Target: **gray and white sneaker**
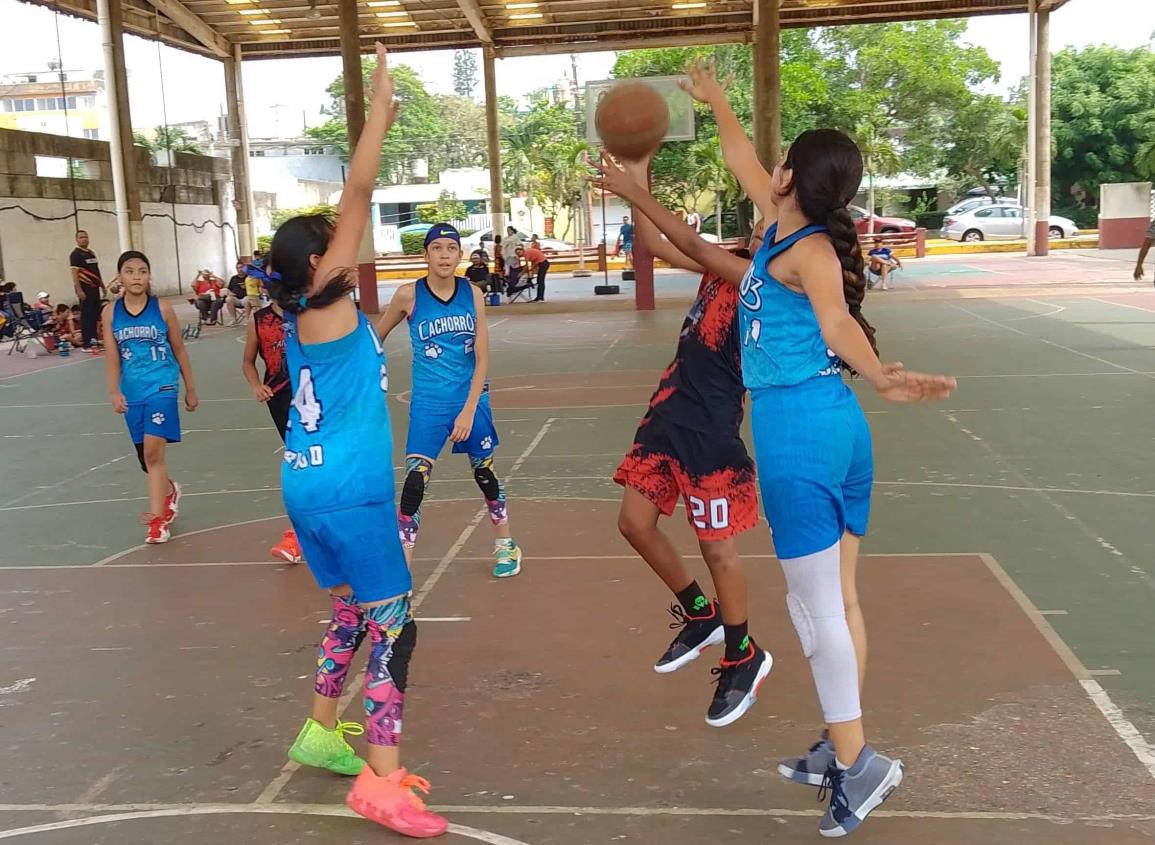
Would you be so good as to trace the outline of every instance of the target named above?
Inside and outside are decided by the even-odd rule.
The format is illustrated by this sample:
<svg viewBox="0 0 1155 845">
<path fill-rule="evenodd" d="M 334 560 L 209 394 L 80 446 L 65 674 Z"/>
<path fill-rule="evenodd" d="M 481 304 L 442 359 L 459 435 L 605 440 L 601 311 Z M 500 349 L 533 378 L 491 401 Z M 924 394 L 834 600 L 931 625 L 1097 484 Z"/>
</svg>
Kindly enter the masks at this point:
<svg viewBox="0 0 1155 845">
<path fill-rule="evenodd" d="M 883 756 L 867 745 L 863 749 L 854 765 L 848 770 L 841 770 L 833 762 L 828 768 L 818 796 L 820 802 L 829 794 L 830 804 L 819 825 L 819 833 L 825 837 L 841 837 L 853 832 L 870 813 L 884 802 L 901 784 L 904 774 L 903 762 Z"/>
<path fill-rule="evenodd" d="M 835 762 L 835 752 L 827 731 L 824 730 L 819 741 L 810 748 L 806 755 L 798 758 L 791 758 L 781 761 L 778 766 L 778 771 L 783 777 L 800 784 L 816 786 L 822 785 L 827 768 Z"/>
</svg>

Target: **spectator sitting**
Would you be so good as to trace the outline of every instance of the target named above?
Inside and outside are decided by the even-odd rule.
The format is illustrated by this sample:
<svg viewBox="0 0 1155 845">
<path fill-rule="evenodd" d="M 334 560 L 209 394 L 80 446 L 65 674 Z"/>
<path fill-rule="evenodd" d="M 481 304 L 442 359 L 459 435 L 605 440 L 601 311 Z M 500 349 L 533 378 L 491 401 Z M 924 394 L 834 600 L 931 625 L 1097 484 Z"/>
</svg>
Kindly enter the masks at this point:
<svg viewBox="0 0 1155 845">
<path fill-rule="evenodd" d="M 29 313 L 29 320 L 32 326 L 37 329 L 42 329 L 49 321 L 53 312 L 54 308 L 50 301 L 50 295 L 45 291 L 39 291 L 36 300 L 32 304 Z"/>
<path fill-rule="evenodd" d="M 225 300 L 222 297 L 223 281 L 208 270 L 200 270 L 192 286 L 196 295 L 195 304 L 201 316 L 201 321 L 209 325 L 217 325 L 218 317 Z"/>
<path fill-rule="evenodd" d="M 481 250 L 476 250 L 471 253 L 471 263 L 467 268 L 465 274 L 469 281 L 478 287 L 484 292 L 488 292 L 490 281 L 490 272 L 485 253 Z"/>
<path fill-rule="evenodd" d="M 248 277 L 245 272 L 245 263 L 239 260 L 235 266 L 235 275 L 230 278 L 227 287 L 227 297 L 226 306 L 234 326 L 245 319 L 249 310 L 247 288 Z M 242 313 L 238 317 L 238 306 Z"/>
<path fill-rule="evenodd" d="M 72 345 L 80 348 L 83 344 L 83 337 L 81 331 L 79 319 L 79 306 L 70 307 L 64 304 L 59 304 L 56 309 L 53 324 L 53 329 L 58 339 L 67 341 Z"/>
<path fill-rule="evenodd" d="M 0 338 L 13 334 L 15 323 L 15 315 L 9 303 L 9 295 L 15 292 L 16 287 L 15 283 L 5 283 L 0 275 Z"/>
<path fill-rule="evenodd" d="M 880 278 L 880 290 L 889 290 L 889 276 L 893 269 L 902 267 L 901 261 L 893 255 L 892 251 L 884 245 L 881 238 L 875 237 L 874 242 L 874 247 L 869 251 L 868 256 L 871 272 L 878 274 Z"/>
<path fill-rule="evenodd" d="M 254 249 L 251 263 L 259 269 L 264 269 L 265 261 L 262 251 L 259 249 Z"/>
</svg>

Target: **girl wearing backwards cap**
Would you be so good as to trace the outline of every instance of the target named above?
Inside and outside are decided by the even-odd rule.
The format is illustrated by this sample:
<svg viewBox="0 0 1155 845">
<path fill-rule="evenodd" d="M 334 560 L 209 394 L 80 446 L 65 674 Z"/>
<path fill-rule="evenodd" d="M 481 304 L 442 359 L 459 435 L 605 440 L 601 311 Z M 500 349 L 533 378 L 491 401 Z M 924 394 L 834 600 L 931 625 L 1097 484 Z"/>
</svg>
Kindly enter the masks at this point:
<svg viewBox="0 0 1155 845">
<path fill-rule="evenodd" d="M 420 522 L 420 506 L 433 468 L 447 440 L 453 443 L 452 452 L 468 454 L 475 480 L 483 493 L 495 531 L 495 577 L 512 577 L 521 571 L 522 551 L 511 536 L 503 486 L 493 471 L 493 454 L 499 442 L 488 396 L 488 335 L 482 291 L 456 273 L 462 254 L 459 232 L 449 224 L 437 224 L 427 232 L 424 248 L 428 276 L 398 288 L 377 328 L 383 340 L 404 319 L 408 320 L 413 353 L 412 396 L 407 444 L 406 473 L 399 509 L 400 539 L 411 556 Z"/>
</svg>

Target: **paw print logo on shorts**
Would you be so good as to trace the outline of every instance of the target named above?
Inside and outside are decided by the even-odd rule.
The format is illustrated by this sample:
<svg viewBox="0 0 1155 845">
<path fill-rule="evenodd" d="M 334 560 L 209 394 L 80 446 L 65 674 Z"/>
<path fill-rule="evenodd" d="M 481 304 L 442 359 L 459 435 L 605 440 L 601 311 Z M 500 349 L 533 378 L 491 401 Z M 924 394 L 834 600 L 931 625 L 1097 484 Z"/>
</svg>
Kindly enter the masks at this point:
<svg viewBox="0 0 1155 845">
<path fill-rule="evenodd" d="M 442 355 L 443 351 L 442 347 L 441 347 L 435 343 L 428 343 L 424 348 L 424 355 L 428 358 L 436 360 L 438 358 Z"/>
<path fill-rule="evenodd" d="M 166 418 L 165 414 L 161 412 L 157 412 L 152 415 L 151 419 L 154 424 L 159 425 L 163 424 Z"/>
<path fill-rule="evenodd" d="M 485 450 L 492 448 L 493 444 L 492 437 L 487 436 L 482 439 L 480 443 L 480 447 Z"/>
</svg>

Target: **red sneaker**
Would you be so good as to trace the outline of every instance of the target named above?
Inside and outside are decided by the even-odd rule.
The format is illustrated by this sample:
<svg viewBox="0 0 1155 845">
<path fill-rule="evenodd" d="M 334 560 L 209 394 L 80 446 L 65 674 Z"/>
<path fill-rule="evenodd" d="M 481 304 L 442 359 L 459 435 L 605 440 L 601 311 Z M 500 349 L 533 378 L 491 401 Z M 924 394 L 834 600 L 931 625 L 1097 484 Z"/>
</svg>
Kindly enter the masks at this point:
<svg viewBox="0 0 1155 845">
<path fill-rule="evenodd" d="M 423 801 L 413 792 L 414 788 L 428 794 L 430 785 L 425 779 L 408 773 L 403 767 L 383 777 L 379 776 L 367 765 L 358 776 L 347 797 L 347 806 L 359 815 L 402 834 L 416 838 L 428 838 L 441 835 L 446 832 L 449 823 L 446 819 L 428 810 Z"/>
<path fill-rule="evenodd" d="M 151 517 L 146 524 L 148 525 L 145 542 L 149 544 L 162 544 L 169 541 L 171 534 L 169 528 L 169 524 L 165 517 Z"/>
<path fill-rule="evenodd" d="M 170 480 L 171 492 L 166 496 L 165 503 L 165 519 L 168 524 L 172 523 L 179 513 L 179 505 L 182 493 L 180 485 L 174 480 Z"/>
<path fill-rule="evenodd" d="M 272 547 L 271 551 L 272 557 L 281 558 L 290 563 L 299 563 L 303 558 L 303 554 L 295 533 L 292 529 L 284 532 L 282 539 Z"/>
</svg>

